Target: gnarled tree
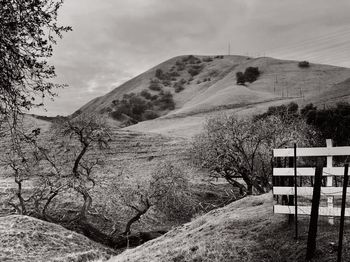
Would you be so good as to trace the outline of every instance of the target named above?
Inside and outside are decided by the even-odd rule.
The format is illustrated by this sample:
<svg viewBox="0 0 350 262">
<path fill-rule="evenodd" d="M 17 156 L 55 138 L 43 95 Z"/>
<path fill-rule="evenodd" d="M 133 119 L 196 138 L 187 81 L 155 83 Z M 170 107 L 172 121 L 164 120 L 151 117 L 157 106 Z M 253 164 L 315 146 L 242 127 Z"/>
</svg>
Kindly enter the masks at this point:
<svg viewBox="0 0 350 262">
<path fill-rule="evenodd" d="M 254 187 L 259 194 L 268 191 L 271 187 L 270 183 L 272 171 L 272 154 L 273 148 L 277 148 L 289 146 L 294 142 L 305 145 L 309 143 L 312 136 L 313 130 L 301 119 L 295 119 L 287 123 L 282 121 L 279 117 L 271 116 L 255 121 L 251 119 L 238 119 L 233 116 L 220 116 L 208 120 L 202 133 L 194 138 L 192 149 L 194 162 L 201 167 L 209 169 L 210 173 L 213 177 L 224 177 L 232 186 L 240 188 L 240 194 L 252 194 Z"/>
</svg>

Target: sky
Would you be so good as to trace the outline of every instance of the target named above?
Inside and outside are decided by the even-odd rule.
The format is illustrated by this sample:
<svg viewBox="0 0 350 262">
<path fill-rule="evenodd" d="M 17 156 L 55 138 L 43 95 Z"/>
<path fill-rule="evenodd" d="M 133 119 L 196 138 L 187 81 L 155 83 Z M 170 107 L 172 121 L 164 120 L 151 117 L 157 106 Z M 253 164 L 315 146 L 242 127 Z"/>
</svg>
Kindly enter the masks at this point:
<svg viewBox="0 0 350 262">
<path fill-rule="evenodd" d="M 45 101 L 45 110 L 33 110 L 33 113 L 53 116 L 71 114 L 92 99 L 107 93 L 133 77 L 174 56 L 191 54 L 200 55 L 211 55 L 228 54 L 228 44 L 231 54 L 254 56 L 252 57 L 267 56 L 277 58 L 299 60 L 350 67 L 350 0 L 331 1 L 327 0 L 161 0 L 66 0 L 59 13 L 59 24 L 73 26 L 73 31 L 65 34 L 54 49 L 54 56 L 49 60 L 56 68 L 57 77 L 56 82 L 67 84 L 66 88 L 57 90 L 58 96 L 54 101 Z"/>
</svg>

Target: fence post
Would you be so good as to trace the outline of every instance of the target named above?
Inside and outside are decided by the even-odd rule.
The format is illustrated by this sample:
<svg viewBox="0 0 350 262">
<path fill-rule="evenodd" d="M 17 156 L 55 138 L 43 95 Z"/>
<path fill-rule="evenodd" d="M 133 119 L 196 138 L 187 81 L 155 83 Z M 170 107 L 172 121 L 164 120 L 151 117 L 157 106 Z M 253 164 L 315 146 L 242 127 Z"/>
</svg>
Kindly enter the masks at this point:
<svg viewBox="0 0 350 262">
<path fill-rule="evenodd" d="M 347 188 L 348 182 L 348 169 L 349 165 L 347 164 L 345 164 L 344 171 L 343 189 L 342 196 L 342 201 L 341 212 L 340 223 L 339 236 L 338 249 L 338 253 L 337 262 L 341 262 L 342 258 L 342 251 L 343 235 L 344 227 L 345 213 L 346 195 Z"/>
<path fill-rule="evenodd" d="M 295 142 L 294 147 L 294 196 L 295 214 L 295 239 L 298 239 L 298 216 L 297 207 L 298 209 L 297 200 L 297 151 L 296 153 L 297 147 Z"/>
<path fill-rule="evenodd" d="M 293 195 L 289 195 L 288 198 L 288 205 L 290 206 L 294 206 L 295 202 L 295 196 Z M 289 187 L 293 187 L 295 185 L 294 182 L 294 176 L 290 176 L 289 178 L 288 176 L 288 185 Z M 293 168 L 294 164 L 294 157 L 289 157 L 288 160 L 288 167 Z M 295 222 L 295 216 L 294 214 L 290 214 L 289 217 L 289 224 L 291 224 Z"/>
<path fill-rule="evenodd" d="M 332 187 L 333 185 L 333 177 L 331 174 L 327 174 L 326 186 L 328 187 Z M 331 196 L 327 198 L 327 204 L 328 208 L 332 209 L 333 208 L 334 198 L 335 197 Z M 332 168 L 333 166 L 333 157 L 331 156 L 327 156 L 327 168 Z M 330 139 L 326 139 L 326 142 L 327 148 L 331 148 L 333 145 L 332 140 Z M 328 217 L 328 220 L 329 224 L 334 225 L 334 217 Z"/>
<path fill-rule="evenodd" d="M 311 215 L 310 219 L 308 236 L 307 247 L 306 260 L 309 261 L 313 258 L 316 247 L 317 226 L 318 222 L 319 206 L 320 197 L 322 180 L 323 164 L 322 158 L 318 158 L 317 161 L 315 176 L 315 181 L 313 191 L 312 204 L 311 211 Z"/>
</svg>

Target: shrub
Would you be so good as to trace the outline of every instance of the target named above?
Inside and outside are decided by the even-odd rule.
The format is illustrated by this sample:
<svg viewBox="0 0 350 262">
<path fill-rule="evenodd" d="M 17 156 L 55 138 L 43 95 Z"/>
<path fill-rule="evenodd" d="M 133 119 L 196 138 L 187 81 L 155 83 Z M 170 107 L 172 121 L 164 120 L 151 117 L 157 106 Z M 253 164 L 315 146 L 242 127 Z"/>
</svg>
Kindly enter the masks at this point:
<svg viewBox="0 0 350 262">
<path fill-rule="evenodd" d="M 203 57 L 203 62 L 212 62 L 213 60 L 213 58 L 211 57 L 205 57 L 204 59 Z"/>
<path fill-rule="evenodd" d="M 250 82 L 251 83 L 255 81 L 256 81 L 260 74 L 260 72 L 258 68 L 259 67 L 249 67 L 245 70 L 244 77 L 246 82 Z"/>
<path fill-rule="evenodd" d="M 171 77 L 177 77 L 181 75 L 176 71 L 172 72 L 170 74 Z"/>
<path fill-rule="evenodd" d="M 178 93 L 184 90 L 184 87 L 181 85 L 175 87 L 175 92 Z"/>
<path fill-rule="evenodd" d="M 161 80 L 162 80 L 164 75 L 162 69 L 157 69 L 155 73 L 155 77 Z"/>
<path fill-rule="evenodd" d="M 300 61 L 298 64 L 299 67 L 302 68 L 306 68 L 310 67 L 310 65 L 308 61 Z"/>
<path fill-rule="evenodd" d="M 152 110 L 147 110 L 143 113 L 142 118 L 144 120 L 149 120 L 154 119 L 159 117 L 159 114 L 156 112 Z"/>
<path fill-rule="evenodd" d="M 153 95 L 151 98 L 152 102 L 153 101 L 157 100 L 159 96 L 157 95 Z"/>
<path fill-rule="evenodd" d="M 151 90 L 156 91 L 160 91 L 162 90 L 161 83 L 160 85 L 159 81 L 151 80 L 150 84 L 148 88 Z"/>
<path fill-rule="evenodd" d="M 173 110 L 175 107 L 175 103 L 173 99 L 173 95 L 168 91 L 161 93 L 159 97 L 155 103 L 161 110 Z"/>
<path fill-rule="evenodd" d="M 150 92 L 149 92 L 145 89 L 141 91 L 140 95 L 146 99 L 151 100 L 152 98 L 152 96 Z"/>
<path fill-rule="evenodd" d="M 176 61 L 177 72 L 178 71 L 183 71 L 184 70 L 186 66 L 185 63 L 184 63 L 181 61 Z"/>
<path fill-rule="evenodd" d="M 150 104 L 148 103 L 143 99 L 139 96 L 133 93 L 129 93 L 131 94 L 125 94 L 121 100 L 114 100 L 113 103 L 115 108 L 113 112 L 111 114 L 112 118 L 119 119 L 123 116 L 121 115 L 126 115 L 137 121 L 143 120 L 142 119 L 142 115 L 146 109 L 150 108 Z"/>
<path fill-rule="evenodd" d="M 237 84 L 242 85 L 246 84 L 245 83 L 245 82 L 249 82 L 251 83 L 255 81 L 256 81 L 260 74 L 260 72 L 258 69 L 258 67 L 247 67 L 244 73 L 240 72 L 237 72 L 236 75 L 236 80 Z"/>
<path fill-rule="evenodd" d="M 164 79 L 162 82 L 163 85 L 166 86 L 170 86 L 171 85 L 171 81 L 167 79 Z"/>
<path fill-rule="evenodd" d="M 203 67 L 202 65 L 192 65 L 188 70 L 188 72 L 192 77 L 199 74 L 202 71 Z"/>
<path fill-rule="evenodd" d="M 302 115 L 306 118 L 307 123 L 317 128 L 322 134 L 322 139 L 333 139 L 335 144 L 339 146 L 348 146 L 350 143 L 350 135 L 349 131 L 350 127 L 350 103 L 338 103 L 335 107 L 324 109 L 318 109 L 311 104 L 305 106 L 301 111 Z"/>
<path fill-rule="evenodd" d="M 239 85 L 244 85 L 245 83 L 245 78 L 243 73 L 241 72 L 237 72 L 236 75 L 236 83 Z"/>
</svg>

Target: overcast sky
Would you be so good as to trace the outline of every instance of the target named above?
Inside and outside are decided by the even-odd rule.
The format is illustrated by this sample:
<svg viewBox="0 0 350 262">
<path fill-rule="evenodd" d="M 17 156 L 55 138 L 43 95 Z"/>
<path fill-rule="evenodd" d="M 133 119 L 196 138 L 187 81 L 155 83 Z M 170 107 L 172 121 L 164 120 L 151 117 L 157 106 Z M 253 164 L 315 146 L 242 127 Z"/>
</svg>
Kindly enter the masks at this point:
<svg viewBox="0 0 350 262">
<path fill-rule="evenodd" d="M 350 67 L 350 0 L 344 0 L 209 0 L 66 0 L 59 14 L 61 24 L 73 26 L 73 31 L 66 34 L 56 47 L 51 61 L 57 67 L 58 81 L 70 85 L 66 89 L 58 91 L 59 97 L 53 102 L 46 101 L 47 112 L 34 112 L 48 115 L 65 115 L 70 114 L 92 99 L 108 92 L 127 80 L 174 56 L 188 54 L 215 55 L 228 53 L 228 42 L 231 47 L 231 54 L 261 56 L 300 60 Z"/>
</svg>

